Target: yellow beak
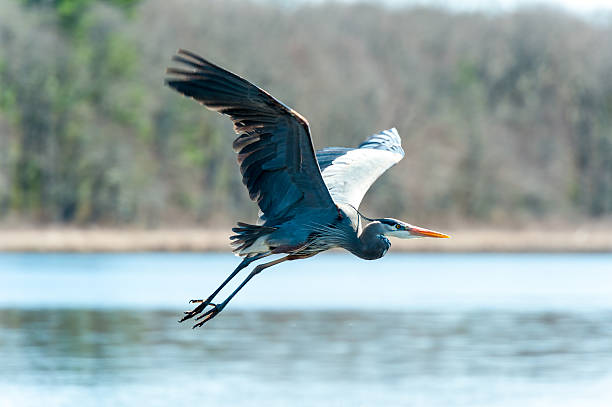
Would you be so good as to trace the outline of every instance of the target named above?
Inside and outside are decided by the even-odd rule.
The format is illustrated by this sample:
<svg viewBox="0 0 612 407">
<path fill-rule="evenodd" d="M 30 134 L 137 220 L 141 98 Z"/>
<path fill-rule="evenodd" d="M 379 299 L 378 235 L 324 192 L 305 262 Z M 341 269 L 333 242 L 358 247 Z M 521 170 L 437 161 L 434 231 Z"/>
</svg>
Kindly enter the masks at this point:
<svg viewBox="0 0 612 407">
<path fill-rule="evenodd" d="M 449 238 L 451 237 L 447 235 L 442 233 L 419 227 L 413 226 L 410 228 L 410 232 L 412 235 L 419 236 L 428 237 L 445 238 Z"/>
</svg>

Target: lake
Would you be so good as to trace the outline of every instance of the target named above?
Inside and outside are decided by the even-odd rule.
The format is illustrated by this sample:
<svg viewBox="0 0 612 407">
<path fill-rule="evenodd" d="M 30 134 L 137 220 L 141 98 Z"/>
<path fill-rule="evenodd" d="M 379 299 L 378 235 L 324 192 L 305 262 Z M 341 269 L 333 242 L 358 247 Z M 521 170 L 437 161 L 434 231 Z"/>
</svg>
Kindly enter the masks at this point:
<svg viewBox="0 0 612 407">
<path fill-rule="evenodd" d="M 612 406 L 612 254 L 389 254 L 379 261 L 367 262 L 337 252 L 305 260 L 285 263 L 263 272 L 251 281 L 222 314 L 199 330 L 177 322 L 189 299 L 206 297 L 237 264 L 238 259 L 228 254 L 15 254 L 0 254 L 0 406 L 166 406 L 170 405 L 243 406 L 597 406 Z"/>
</svg>

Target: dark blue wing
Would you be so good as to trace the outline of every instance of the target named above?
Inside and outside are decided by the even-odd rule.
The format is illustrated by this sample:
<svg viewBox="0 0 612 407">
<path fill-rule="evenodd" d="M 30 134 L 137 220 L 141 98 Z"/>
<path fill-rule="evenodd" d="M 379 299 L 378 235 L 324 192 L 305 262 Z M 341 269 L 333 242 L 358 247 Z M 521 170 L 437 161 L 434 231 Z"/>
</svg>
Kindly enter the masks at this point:
<svg viewBox="0 0 612 407">
<path fill-rule="evenodd" d="M 233 143 L 234 150 L 238 153 L 238 160 L 243 178 L 251 199 L 257 202 L 261 210 L 261 218 L 268 223 L 284 220 L 293 216 L 299 208 L 334 208 L 334 204 L 322 178 L 315 156 L 308 123 L 301 115 L 274 98 L 268 93 L 236 75 L 215 65 L 188 51 L 180 50 L 173 59 L 186 65 L 187 69 L 169 68 L 166 83 L 179 92 L 198 101 L 209 109 L 228 115 L 234 124 L 234 130 L 238 136 Z"/>
</svg>

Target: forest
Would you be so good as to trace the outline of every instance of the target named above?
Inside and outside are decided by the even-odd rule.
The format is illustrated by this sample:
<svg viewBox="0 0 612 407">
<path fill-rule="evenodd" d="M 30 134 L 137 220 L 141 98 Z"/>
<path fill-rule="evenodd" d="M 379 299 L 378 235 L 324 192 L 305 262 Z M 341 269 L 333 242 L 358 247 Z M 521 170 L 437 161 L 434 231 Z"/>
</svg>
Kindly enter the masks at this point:
<svg viewBox="0 0 612 407">
<path fill-rule="evenodd" d="M 238 220 L 254 221 L 258 213 L 242 184 L 231 144 L 234 136 L 230 121 L 164 87 L 165 70 L 177 48 L 187 48 L 250 80 L 308 118 L 315 147 L 356 146 L 371 133 L 395 126 L 402 137 L 407 157 L 376 183 L 362 204 L 364 214 L 418 220 L 419 224 L 512 226 L 533 222 L 562 223 L 610 220 L 612 210 L 612 22 L 587 20 L 553 8 L 524 8 L 508 13 L 453 12 L 439 8 L 419 7 L 390 8 L 366 3 L 327 3 L 284 5 L 271 1 L 206 0 L 7 0 L 0 2 L 0 225 L 132 225 L 151 227 L 195 225 L 224 226 Z"/>
</svg>

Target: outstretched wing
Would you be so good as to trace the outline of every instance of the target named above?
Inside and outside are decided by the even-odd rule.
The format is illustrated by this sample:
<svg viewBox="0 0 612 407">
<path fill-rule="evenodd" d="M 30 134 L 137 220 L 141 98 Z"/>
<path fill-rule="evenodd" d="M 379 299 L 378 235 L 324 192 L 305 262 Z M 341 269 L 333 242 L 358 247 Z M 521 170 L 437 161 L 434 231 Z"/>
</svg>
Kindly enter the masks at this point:
<svg viewBox="0 0 612 407">
<path fill-rule="evenodd" d="M 234 124 L 234 130 L 238 136 L 232 145 L 238 154 L 238 161 L 245 185 L 252 200 L 256 201 L 260 208 L 262 220 L 273 221 L 291 218 L 298 208 L 333 208 L 334 204 L 324 182 L 315 156 L 308 123 L 305 118 L 264 91 L 240 77 L 209 62 L 197 55 L 185 50 L 180 50 L 172 59 L 187 66 L 183 69 L 169 68 L 166 84 L 181 93 L 196 100 L 209 109 L 228 115 Z"/>
<path fill-rule="evenodd" d="M 335 203 L 349 204 L 357 209 L 364 196 L 370 187 L 385 171 L 398 162 L 404 157 L 404 151 L 401 146 L 401 139 L 396 129 L 392 128 L 373 135 L 367 139 L 355 149 L 332 147 L 318 151 L 316 155 L 326 185 Z"/>
</svg>

